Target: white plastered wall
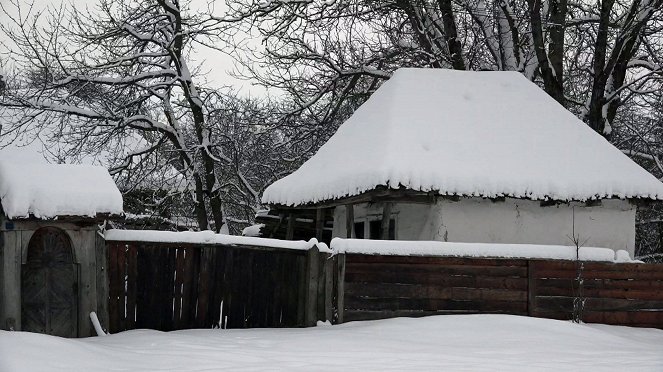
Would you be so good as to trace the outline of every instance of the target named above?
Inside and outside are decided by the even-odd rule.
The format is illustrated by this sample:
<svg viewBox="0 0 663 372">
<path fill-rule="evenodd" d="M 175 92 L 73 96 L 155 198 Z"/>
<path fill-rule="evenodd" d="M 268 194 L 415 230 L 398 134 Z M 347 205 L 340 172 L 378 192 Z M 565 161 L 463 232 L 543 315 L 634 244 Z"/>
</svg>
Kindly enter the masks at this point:
<svg viewBox="0 0 663 372">
<path fill-rule="evenodd" d="M 515 243 L 573 245 L 571 237 L 575 234 L 584 246 L 606 247 L 617 250 L 625 249 L 633 256 L 635 243 L 635 217 L 636 207 L 625 200 L 603 200 L 599 205 L 587 206 L 583 203 L 565 203 L 549 206 L 543 206 L 537 201 L 507 198 L 503 201 L 493 201 L 481 198 L 462 198 L 458 201 L 440 198 L 435 204 L 413 204 L 393 203 L 392 216 L 396 218 L 396 240 L 432 240 L 458 242 L 504 243 Z M 381 218 L 382 204 L 363 204 L 354 205 L 355 221 Z M 345 237 L 345 207 L 337 207 L 335 212 L 333 237 Z"/>
</svg>

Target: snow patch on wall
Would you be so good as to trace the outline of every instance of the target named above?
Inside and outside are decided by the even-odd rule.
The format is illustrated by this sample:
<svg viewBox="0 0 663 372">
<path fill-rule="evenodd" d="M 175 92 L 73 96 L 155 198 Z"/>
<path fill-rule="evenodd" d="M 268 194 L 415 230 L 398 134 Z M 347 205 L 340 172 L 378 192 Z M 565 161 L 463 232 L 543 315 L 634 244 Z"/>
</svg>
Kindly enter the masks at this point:
<svg viewBox="0 0 663 372">
<path fill-rule="evenodd" d="M 396 221 L 396 240 L 444 241 L 474 243 L 500 243 L 554 245 L 573 245 L 571 237 L 575 234 L 585 246 L 609 248 L 616 250 L 626 250 L 633 256 L 635 244 L 635 206 L 624 200 L 603 200 L 600 205 L 588 206 L 579 202 L 564 203 L 550 206 L 541 206 L 539 201 L 507 198 L 503 201 L 493 201 L 481 198 L 462 198 L 458 201 L 439 198 L 435 204 L 421 204 L 393 203 L 392 216 Z M 381 218 L 382 210 L 382 203 L 367 204 L 354 205 L 355 222 Z M 333 236 L 346 238 L 345 207 L 336 207 Z"/>
</svg>

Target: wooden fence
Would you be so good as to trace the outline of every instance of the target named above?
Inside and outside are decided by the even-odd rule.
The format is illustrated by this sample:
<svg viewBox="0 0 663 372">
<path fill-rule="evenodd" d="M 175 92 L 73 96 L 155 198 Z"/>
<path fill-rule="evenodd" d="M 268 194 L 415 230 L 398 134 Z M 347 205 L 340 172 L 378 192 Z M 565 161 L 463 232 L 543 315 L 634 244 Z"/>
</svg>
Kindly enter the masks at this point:
<svg viewBox="0 0 663 372">
<path fill-rule="evenodd" d="M 583 262 L 581 293 L 576 280 L 577 263 L 573 261 L 547 260 L 460 258 L 409 256 L 388 256 L 353 254 L 335 255 L 335 304 L 338 322 L 408 316 L 421 316 L 439 314 L 501 313 L 568 320 L 572 318 L 574 300 L 579 293 L 584 301 L 583 322 L 663 328 L 663 264 L 605 263 Z"/>
<path fill-rule="evenodd" d="M 147 328 L 165 331 L 180 329 L 199 328 L 293 327 L 314 325 L 317 320 L 331 320 L 331 293 L 332 283 L 330 253 L 320 252 L 315 245 L 305 250 L 252 246 L 121 241 L 107 241 L 108 319 L 110 332 L 141 328 Z"/>
</svg>

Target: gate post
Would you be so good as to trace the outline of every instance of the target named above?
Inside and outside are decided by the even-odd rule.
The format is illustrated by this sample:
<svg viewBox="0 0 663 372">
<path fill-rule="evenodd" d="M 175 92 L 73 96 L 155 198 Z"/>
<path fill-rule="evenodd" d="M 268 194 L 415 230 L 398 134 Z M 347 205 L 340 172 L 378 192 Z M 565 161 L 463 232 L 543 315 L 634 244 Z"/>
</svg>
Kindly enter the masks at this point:
<svg viewBox="0 0 663 372">
<path fill-rule="evenodd" d="M 303 325 L 308 327 L 311 326 L 315 326 L 317 322 L 317 308 L 319 272 L 320 271 L 319 264 L 319 250 L 316 244 L 309 248 L 306 254 L 305 291 L 304 323 Z"/>
</svg>

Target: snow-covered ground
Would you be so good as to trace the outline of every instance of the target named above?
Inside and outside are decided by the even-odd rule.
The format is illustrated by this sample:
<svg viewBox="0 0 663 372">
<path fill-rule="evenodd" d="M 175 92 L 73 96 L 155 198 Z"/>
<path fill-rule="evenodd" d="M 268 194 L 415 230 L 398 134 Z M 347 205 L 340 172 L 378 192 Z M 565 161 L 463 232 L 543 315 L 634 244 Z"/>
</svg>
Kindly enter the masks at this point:
<svg viewBox="0 0 663 372">
<path fill-rule="evenodd" d="M 0 370 L 16 372 L 27 371 L 169 371 L 268 370 L 331 371 L 352 370 L 469 371 L 494 370 L 507 371 L 558 370 L 663 371 L 663 330 L 597 325 L 580 325 L 562 321 L 502 315 L 454 315 L 412 319 L 403 318 L 379 321 L 356 322 L 335 326 L 324 325 L 307 329 L 193 330 L 166 333 L 144 330 L 131 331 L 109 336 L 84 339 L 65 339 L 35 334 L 0 331 Z"/>
</svg>

